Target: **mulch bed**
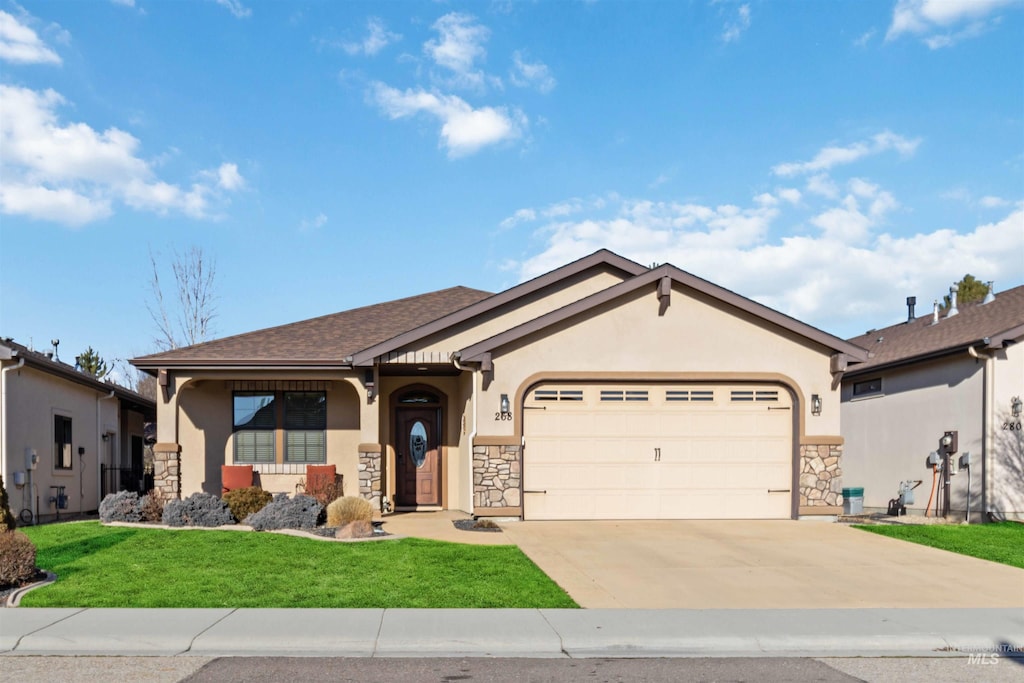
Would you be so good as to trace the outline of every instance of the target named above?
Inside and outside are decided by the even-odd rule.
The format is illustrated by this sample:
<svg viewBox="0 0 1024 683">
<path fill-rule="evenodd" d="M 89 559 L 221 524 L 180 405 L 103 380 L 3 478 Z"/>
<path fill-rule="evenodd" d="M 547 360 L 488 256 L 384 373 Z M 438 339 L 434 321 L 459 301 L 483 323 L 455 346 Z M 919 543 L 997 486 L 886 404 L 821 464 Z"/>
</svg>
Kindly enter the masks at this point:
<svg viewBox="0 0 1024 683">
<path fill-rule="evenodd" d="M 14 592 L 24 587 L 47 579 L 47 574 L 37 568 L 36 573 L 34 576 L 20 583 L 12 585 L 0 585 L 0 608 L 6 607 L 8 598 Z"/>
<path fill-rule="evenodd" d="M 464 520 L 453 520 L 453 524 L 457 529 L 465 531 L 488 532 L 502 532 L 501 528 L 497 526 L 479 526 L 480 522 L 477 520 L 468 519 Z"/>
</svg>

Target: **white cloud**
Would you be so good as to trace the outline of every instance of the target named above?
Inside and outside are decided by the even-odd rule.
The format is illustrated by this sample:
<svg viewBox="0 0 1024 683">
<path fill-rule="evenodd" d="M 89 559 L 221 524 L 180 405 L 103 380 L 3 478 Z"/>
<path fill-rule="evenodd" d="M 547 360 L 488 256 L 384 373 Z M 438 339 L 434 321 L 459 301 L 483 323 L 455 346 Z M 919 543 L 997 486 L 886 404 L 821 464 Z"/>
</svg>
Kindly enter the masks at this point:
<svg viewBox="0 0 1024 683">
<path fill-rule="evenodd" d="M 999 16 L 991 17 L 1000 8 L 1013 4 L 1013 0 L 898 0 L 894 8 L 892 22 L 886 34 L 886 41 L 891 41 L 904 34 L 918 35 L 932 49 L 950 46 L 964 39 L 978 36 L 999 20 Z M 944 34 L 936 33 L 943 30 L 951 31 Z"/>
<path fill-rule="evenodd" d="M 890 131 L 884 131 L 867 140 L 857 142 L 845 147 L 832 146 L 821 149 L 812 161 L 802 162 L 789 162 L 777 165 L 772 170 L 776 175 L 789 176 L 805 173 L 814 173 L 828 170 L 836 166 L 848 164 L 868 156 L 879 154 L 893 149 L 903 156 L 912 155 L 920 143 L 920 139 L 908 139 Z"/>
<path fill-rule="evenodd" d="M 1024 257 L 1024 245 L 1019 238 L 1024 230 L 1024 210 L 1019 206 L 1000 221 L 961 230 L 941 229 L 903 237 L 879 231 L 879 218 L 889 207 L 886 192 L 868 182 L 851 185 L 851 191 L 838 205 L 820 212 L 814 222 L 822 230 L 818 234 L 770 238 L 769 227 L 779 220 L 778 209 L 753 202 L 751 207 L 689 205 L 632 200 L 619 202 L 612 214 L 555 222 L 542 226 L 535 235 L 545 241 L 541 252 L 519 263 L 518 274 L 523 281 L 601 248 L 610 249 L 640 263 L 666 262 L 838 335 L 850 336 L 899 319 L 905 295 L 938 296 L 966 271 L 988 279 L 1019 279 L 1019 265 Z M 872 203 L 881 200 L 877 216 L 872 217 Z"/>
<path fill-rule="evenodd" d="M 751 23 L 750 7 L 747 3 L 738 7 L 736 16 L 734 20 L 726 23 L 721 38 L 726 43 L 733 42 L 739 39 L 742 34 L 750 27 Z"/>
<path fill-rule="evenodd" d="M 401 35 L 387 30 L 383 20 L 372 16 L 367 22 L 368 34 L 361 42 L 347 42 L 342 44 L 343 49 L 350 55 L 363 54 L 369 56 L 375 55 L 389 45 L 402 39 Z"/>
<path fill-rule="evenodd" d="M 61 59 L 57 53 L 43 42 L 32 28 L 7 12 L 0 11 L 0 60 L 13 63 L 28 64 L 61 64 Z M 22 19 L 29 19 L 26 14 Z M 64 35 L 68 33 L 62 29 Z"/>
<path fill-rule="evenodd" d="M 217 185 L 221 188 L 230 191 L 238 190 L 243 188 L 245 184 L 244 179 L 239 172 L 236 164 L 232 163 L 224 163 L 217 169 Z"/>
<path fill-rule="evenodd" d="M 488 81 L 499 83 L 496 79 L 487 77 L 482 71 L 476 68 L 476 62 L 486 57 L 486 51 L 483 46 L 490 36 L 490 29 L 477 23 L 474 16 L 453 12 L 442 16 L 431 27 L 439 33 L 439 38 L 427 41 L 423 47 L 425 53 L 438 65 L 450 71 L 453 76 L 445 82 L 450 86 L 478 89 L 484 87 Z"/>
<path fill-rule="evenodd" d="M 237 18 L 246 18 L 250 17 L 252 13 L 251 9 L 242 4 L 239 0 L 213 0 L 219 5 L 227 9 Z"/>
<path fill-rule="evenodd" d="M 808 178 L 805 188 L 809 193 L 829 198 L 836 198 L 839 194 L 839 189 L 835 182 L 826 174 L 817 174 Z"/>
<path fill-rule="evenodd" d="M 985 208 L 998 208 L 1008 206 L 1010 202 L 999 197 L 990 195 L 982 197 L 979 201 L 980 205 Z"/>
<path fill-rule="evenodd" d="M 865 47 L 869 43 L 876 33 L 876 29 L 870 29 L 857 38 L 853 43 L 856 47 Z"/>
<path fill-rule="evenodd" d="M 524 222 L 531 222 L 536 220 L 537 214 L 534 209 L 526 208 L 517 210 L 513 215 L 501 221 L 500 226 L 503 229 L 508 229 Z"/>
<path fill-rule="evenodd" d="M 781 188 L 776 191 L 776 194 L 782 199 L 791 204 L 795 205 L 800 203 L 803 194 L 796 188 Z"/>
<path fill-rule="evenodd" d="M 513 68 L 510 74 L 510 79 L 513 84 L 519 87 L 532 87 L 543 93 L 548 93 L 556 87 L 557 81 L 551 74 L 548 66 L 541 62 L 527 62 L 521 51 L 514 51 L 513 56 Z"/>
<path fill-rule="evenodd" d="M 459 97 L 428 92 L 421 89 L 401 91 L 381 83 L 373 83 L 369 92 L 370 99 L 391 119 L 407 118 L 420 113 L 426 113 L 441 121 L 441 145 L 447 149 L 449 157 L 457 157 L 472 154 L 487 146 L 519 138 L 528 124 L 527 117 L 517 110 L 510 111 L 504 107 L 483 107 L 475 109 Z"/>
<path fill-rule="evenodd" d="M 54 90 L 36 91 L 15 86 L 0 85 L 0 146 L 4 151 L 0 168 L 3 191 L 0 195 L 0 212 L 59 222 L 72 226 L 79 226 L 110 216 L 116 199 L 133 208 L 162 214 L 174 210 L 196 218 L 210 217 L 216 200 L 225 200 L 221 191 L 239 190 L 245 183 L 235 164 L 225 163 L 217 169 L 199 172 L 198 176 L 208 182 L 196 182 L 187 190 L 156 177 L 151 164 L 138 156 L 140 141 L 129 133 L 113 127 L 100 132 L 81 122 L 63 124 L 56 110 L 67 102 Z"/>
<path fill-rule="evenodd" d="M 300 222 L 299 229 L 302 232 L 307 232 L 321 228 L 328 222 L 328 218 L 326 214 L 321 212 L 311 219 L 304 219 Z"/>
<path fill-rule="evenodd" d="M 135 0 L 110 0 L 113 4 L 125 6 L 135 8 Z"/>
</svg>

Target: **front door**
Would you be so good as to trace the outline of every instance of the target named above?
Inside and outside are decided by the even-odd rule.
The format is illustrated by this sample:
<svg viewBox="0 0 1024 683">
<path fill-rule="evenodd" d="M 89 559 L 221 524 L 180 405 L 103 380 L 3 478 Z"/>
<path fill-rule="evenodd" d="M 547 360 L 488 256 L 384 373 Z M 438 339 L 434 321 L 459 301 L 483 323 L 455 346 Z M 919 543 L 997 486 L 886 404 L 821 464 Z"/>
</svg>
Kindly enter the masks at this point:
<svg viewBox="0 0 1024 683">
<path fill-rule="evenodd" d="M 439 408 L 399 408 L 396 412 L 395 450 L 396 454 L 396 506 L 440 505 L 440 463 L 438 437 Z"/>
</svg>

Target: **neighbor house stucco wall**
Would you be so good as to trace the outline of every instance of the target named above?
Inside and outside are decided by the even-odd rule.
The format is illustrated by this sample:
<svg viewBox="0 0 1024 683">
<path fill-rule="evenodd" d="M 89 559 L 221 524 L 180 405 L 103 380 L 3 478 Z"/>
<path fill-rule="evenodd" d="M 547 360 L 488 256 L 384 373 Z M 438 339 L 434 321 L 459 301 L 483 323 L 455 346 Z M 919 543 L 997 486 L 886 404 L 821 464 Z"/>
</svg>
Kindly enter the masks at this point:
<svg viewBox="0 0 1024 683">
<path fill-rule="evenodd" d="M 1016 519 L 1024 519 L 1024 433 L 1019 426 L 1024 420 L 1024 416 L 1013 418 L 1011 411 L 1011 402 L 1014 397 L 1024 398 L 1024 344 L 1018 343 L 992 353 L 992 359 L 988 362 L 991 369 L 991 385 L 988 399 L 992 408 L 990 412 L 989 436 L 987 448 L 991 470 L 988 477 L 990 496 L 986 503 L 998 516 Z"/>
<path fill-rule="evenodd" d="M 864 508 L 887 509 L 889 499 L 896 498 L 900 481 L 921 479 L 924 483 L 915 491 L 915 503 L 907 508 L 923 513 L 928 502 L 933 470 L 925 464 L 928 454 L 938 449 L 940 439 L 946 431 L 958 430 L 958 456 L 969 451 L 978 464 L 982 455 L 983 364 L 965 351 L 958 355 L 857 376 L 843 381 L 841 416 L 845 442 L 844 486 L 864 487 Z M 966 510 L 967 476 L 962 472 L 951 479 L 951 510 L 958 511 Z M 882 394 L 860 398 L 853 398 L 853 384 L 880 376 L 882 383 Z M 972 477 L 972 509 L 981 510 L 981 467 L 976 467 Z"/>
<path fill-rule="evenodd" d="M 12 508 L 16 515 L 21 509 L 30 508 L 38 495 L 40 519 L 46 520 L 56 515 L 56 507 L 48 501 L 54 493 L 50 486 L 64 486 L 69 505 L 60 514 L 85 512 L 97 509 L 99 504 L 99 477 L 101 457 L 108 447 L 101 438 L 104 433 L 119 434 L 119 403 L 117 399 L 97 400 L 108 395 L 83 385 L 26 366 L 6 374 L 6 400 L 0 406 L 0 410 L 7 411 L 6 423 L 8 434 L 0 434 L 9 448 L 2 469 Z M 72 468 L 68 471 L 55 469 L 54 415 L 64 415 L 72 419 Z M 24 455 L 26 448 L 35 448 L 40 461 L 33 474 L 32 491 L 26 486 L 20 489 L 14 485 L 14 471 L 26 471 Z M 11 367 L 15 363 L 5 362 L 3 367 Z M 84 448 L 84 455 L 79 455 L 79 448 Z"/>
</svg>

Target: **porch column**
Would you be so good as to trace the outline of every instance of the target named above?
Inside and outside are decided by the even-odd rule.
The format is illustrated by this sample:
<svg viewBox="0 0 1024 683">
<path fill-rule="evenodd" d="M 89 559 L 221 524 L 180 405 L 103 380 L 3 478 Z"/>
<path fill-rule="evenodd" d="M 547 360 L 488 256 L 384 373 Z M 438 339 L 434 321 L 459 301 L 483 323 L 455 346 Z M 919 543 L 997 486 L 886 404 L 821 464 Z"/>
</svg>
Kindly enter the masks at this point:
<svg viewBox="0 0 1024 683">
<path fill-rule="evenodd" d="M 176 443 L 156 443 L 153 448 L 154 484 L 154 491 L 160 494 L 165 500 L 176 499 L 180 498 L 181 493 L 180 458 L 181 446 Z"/>
<path fill-rule="evenodd" d="M 381 447 L 379 443 L 361 443 L 359 447 L 359 462 L 358 466 L 359 484 L 359 496 L 370 501 L 375 511 L 381 511 L 382 495 L 382 468 Z"/>
</svg>

